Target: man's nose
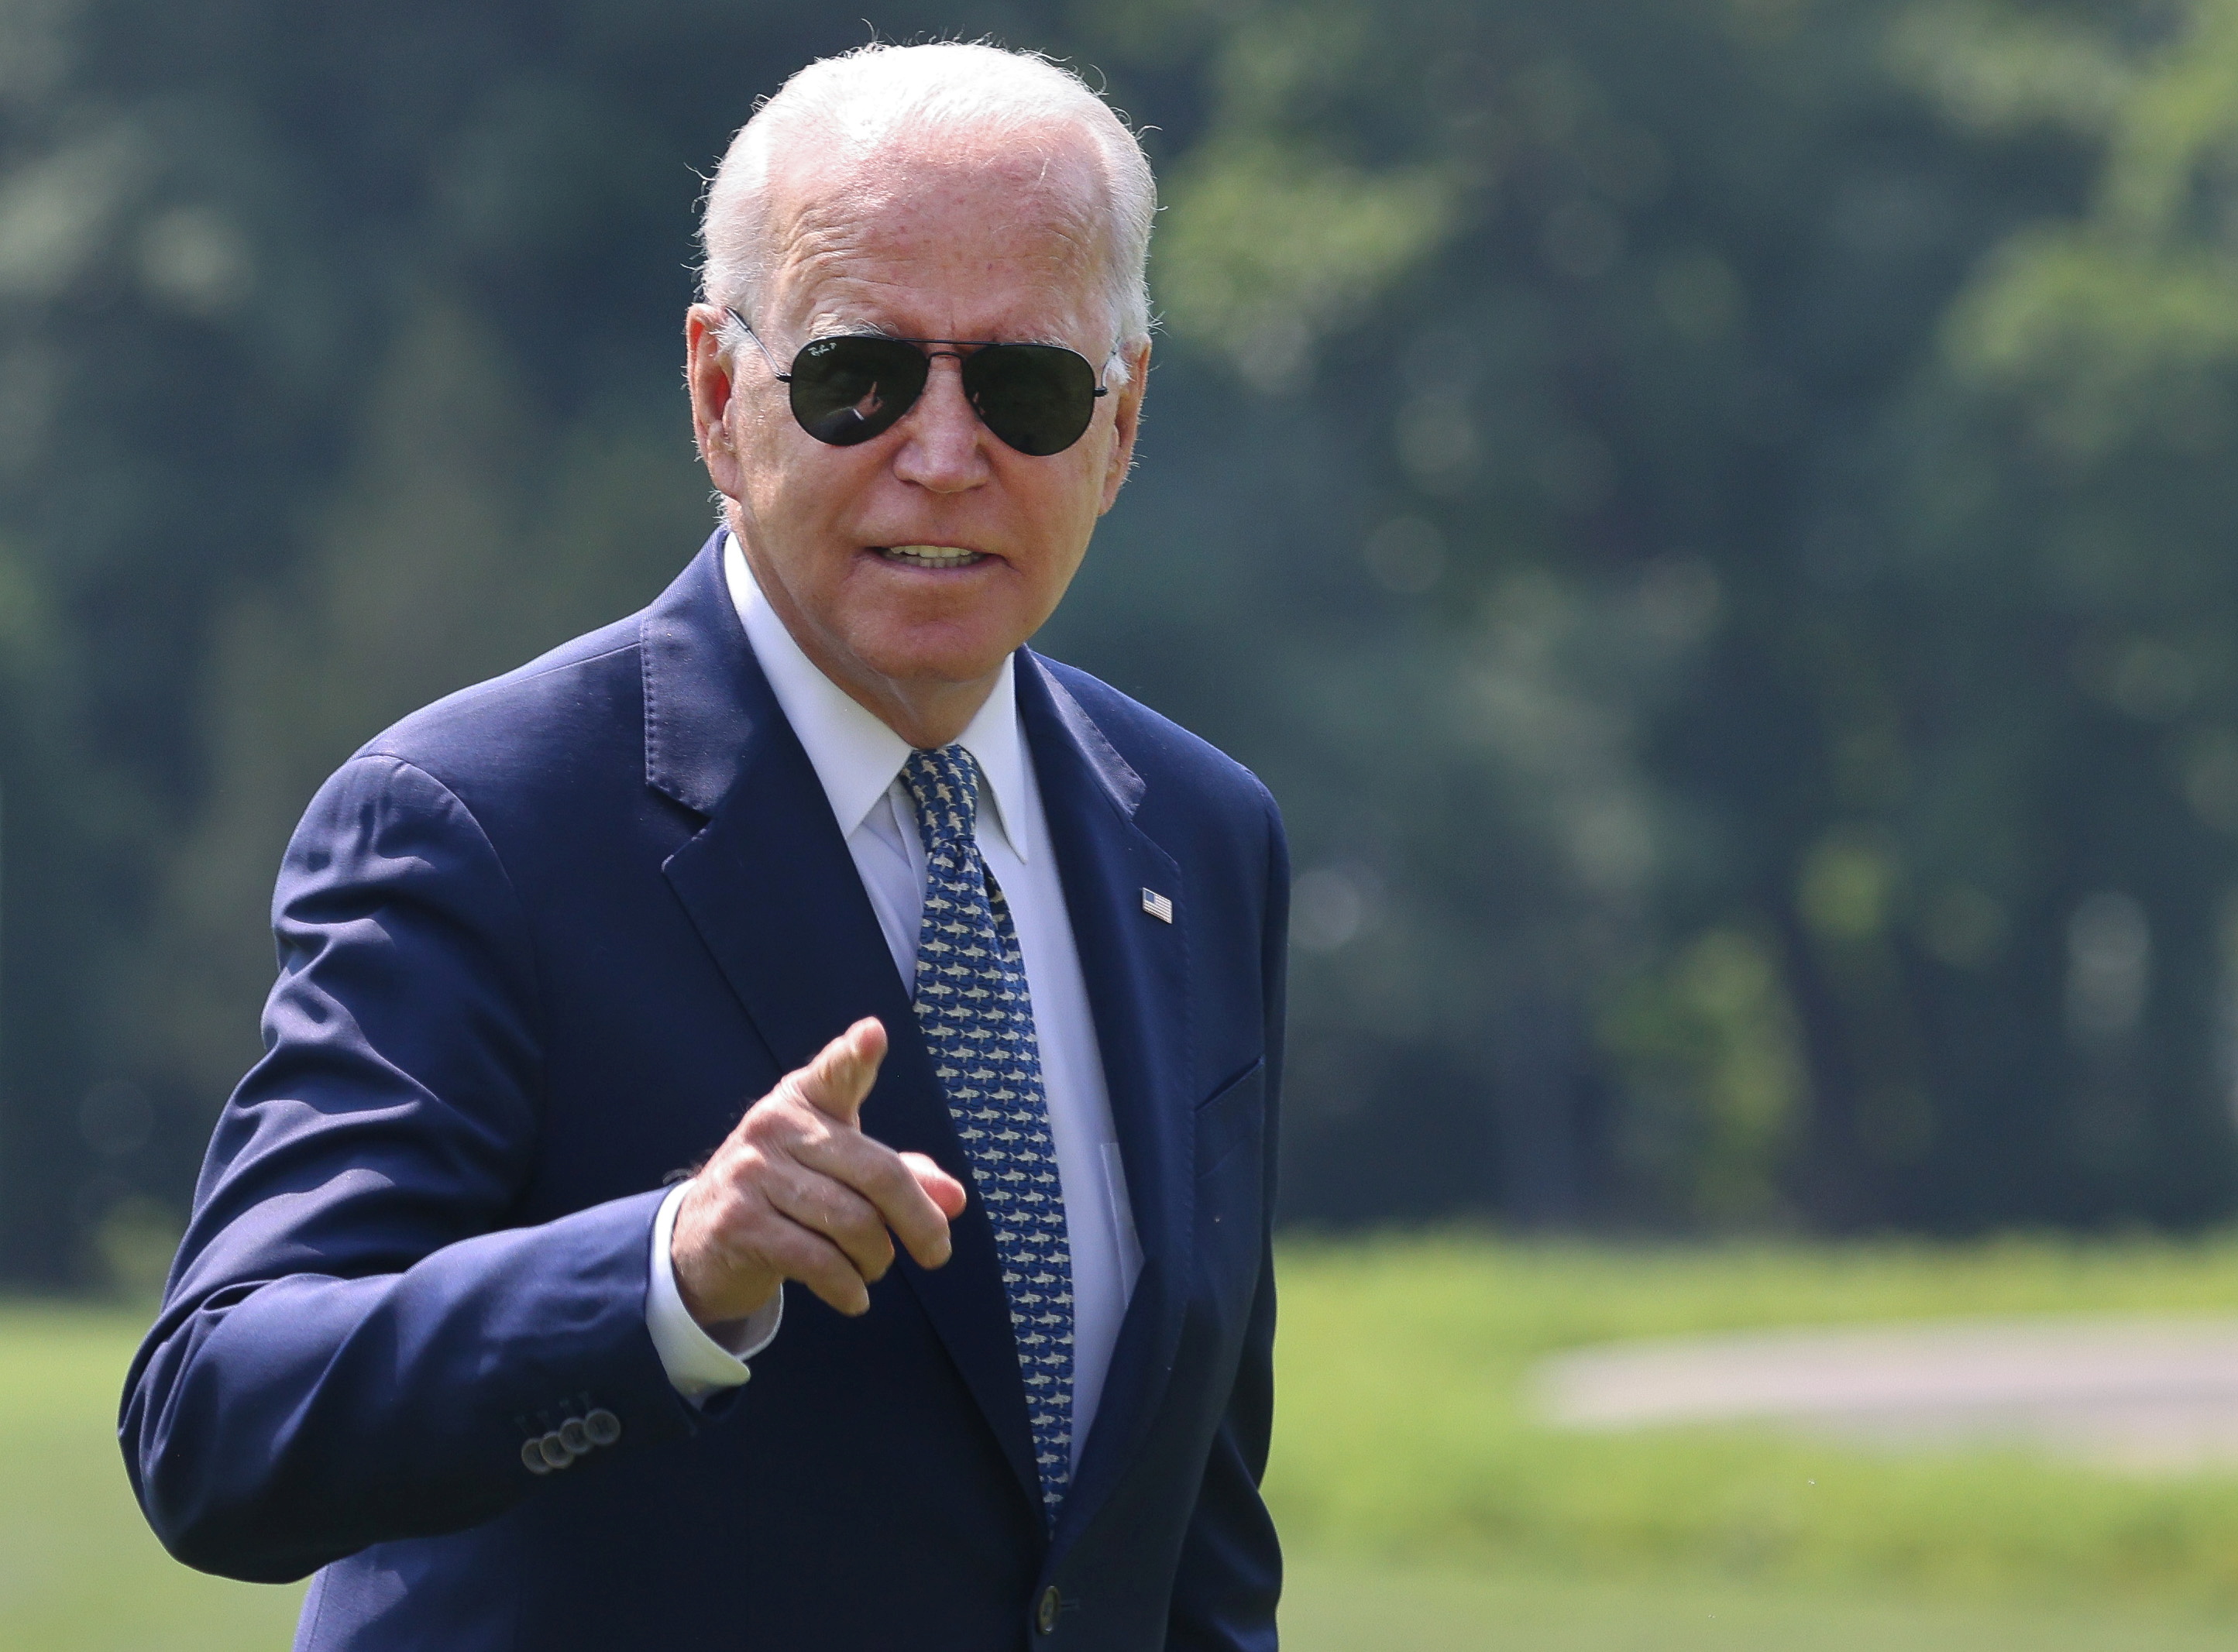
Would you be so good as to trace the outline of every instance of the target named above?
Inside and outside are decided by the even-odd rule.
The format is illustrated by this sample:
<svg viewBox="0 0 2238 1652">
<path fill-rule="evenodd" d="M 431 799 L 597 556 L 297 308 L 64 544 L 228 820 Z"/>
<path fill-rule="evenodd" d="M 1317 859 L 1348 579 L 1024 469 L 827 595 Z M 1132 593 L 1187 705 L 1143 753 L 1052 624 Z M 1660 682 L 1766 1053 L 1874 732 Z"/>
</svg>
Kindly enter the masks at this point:
<svg viewBox="0 0 2238 1652">
<path fill-rule="evenodd" d="M 990 435 L 962 388 L 960 360 L 944 354 L 932 358 L 926 385 L 917 401 L 897 428 L 904 439 L 894 459 L 894 472 L 899 479 L 938 492 L 963 492 L 981 485 L 988 479 L 989 466 L 983 444 Z"/>
</svg>

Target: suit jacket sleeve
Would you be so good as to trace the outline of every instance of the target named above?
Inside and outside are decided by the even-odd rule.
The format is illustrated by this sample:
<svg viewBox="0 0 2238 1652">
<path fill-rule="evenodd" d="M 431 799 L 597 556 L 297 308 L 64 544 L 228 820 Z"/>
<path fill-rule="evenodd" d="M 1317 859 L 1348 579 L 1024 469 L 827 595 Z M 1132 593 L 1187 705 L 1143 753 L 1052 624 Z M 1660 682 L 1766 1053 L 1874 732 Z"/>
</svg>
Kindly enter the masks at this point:
<svg viewBox="0 0 2238 1652">
<path fill-rule="evenodd" d="M 218 1124 L 162 1312 L 129 1376 L 119 1431 L 136 1494 L 166 1547 L 192 1566 L 253 1581 L 287 1581 L 376 1542 L 461 1529 L 493 1517 L 540 1485 L 520 1458 L 524 1439 L 595 1404 L 623 1419 L 623 1452 L 690 1431 L 695 1417 L 668 1384 L 645 1326 L 648 1246 L 659 1188 L 530 1227 L 510 1216 L 536 1161 L 542 1072 L 537 968 L 520 902 L 490 841 L 460 800 L 427 772 L 394 757 L 361 755 L 321 790 L 288 848 L 274 902 L 281 968 L 263 1021 L 266 1054 L 239 1087 Z"/>
<path fill-rule="evenodd" d="M 1217 1431 L 1177 1566 L 1167 1645 L 1169 1652 L 1274 1652 L 1282 1565 L 1276 1535 L 1261 1493 L 1271 1434 L 1275 1300 L 1272 1244 L 1277 1116 L 1283 1057 L 1289 871 L 1285 836 L 1274 799 L 1262 793 L 1269 829 L 1267 902 L 1262 947 L 1266 1064 L 1261 1262 L 1242 1355 L 1224 1417 Z"/>
</svg>

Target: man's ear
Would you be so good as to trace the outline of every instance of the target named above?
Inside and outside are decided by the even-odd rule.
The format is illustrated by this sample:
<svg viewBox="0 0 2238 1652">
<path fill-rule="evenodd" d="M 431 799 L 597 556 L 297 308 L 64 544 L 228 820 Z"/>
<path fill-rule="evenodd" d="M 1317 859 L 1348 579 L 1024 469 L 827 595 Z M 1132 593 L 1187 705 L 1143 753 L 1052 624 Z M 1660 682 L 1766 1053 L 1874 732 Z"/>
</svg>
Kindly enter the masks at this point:
<svg viewBox="0 0 2238 1652">
<path fill-rule="evenodd" d="M 1151 347 L 1147 338 L 1124 355 L 1128 371 L 1127 384 L 1113 392 L 1114 407 L 1113 441 L 1108 458 L 1098 515 L 1109 511 L 1131 467 L 1145 390 Z"/>
<path fill-rule="evenodd" d="M 740 480 L 729 421 L 732 391 L 731 363 L 721 340 L 724 313 L 712 305 L 694 304 L 687 309 L 685 332 L 687 358 L 685 370 L 697 448 L 716 488 L 727 496 L 736 498 Z"/>
</svg>

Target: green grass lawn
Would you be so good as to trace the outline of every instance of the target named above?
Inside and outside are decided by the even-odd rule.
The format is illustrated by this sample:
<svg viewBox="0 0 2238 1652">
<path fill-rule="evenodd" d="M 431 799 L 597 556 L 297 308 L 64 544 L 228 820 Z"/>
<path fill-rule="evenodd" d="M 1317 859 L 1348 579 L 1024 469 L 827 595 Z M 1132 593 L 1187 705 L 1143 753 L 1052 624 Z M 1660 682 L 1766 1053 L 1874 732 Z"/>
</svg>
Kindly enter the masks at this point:
<svg viewBox="0 0 2238 1652">
<path fill-rule="evenodd" d="M 1287 1538 L 1301 1550 L 1599 1576 L 1677 1568 L 1712 1578 L 1983 1602 L 2076 1599 L 2238 1613 L 2238 1476 L 2130 1478 L 2010 1450 L 1897 1456 L 1737 1428 L 1571 1435 L 1537 1424 L 1523 1391 L 1524 1373 L 1545 1352 L 1610 1339 L 1766 1325 L 2029 1312 L 2238 1312 L 2238 1239 L 2203 1245 L 2009 1243 L 1981 1247 L 1750 1248 L 1650 1251 L 1518 1246 L 1459 1238 L 1290 1248 L 1284 1259 L 1276 1453 L 1268 1490 Z"/>
<path fill-rule="evenodd" d="M 1612 1338 L 1765 1325 L 1990 1313 L 2238 1310 L 2238 1239 L 2185 1246 L 2015 1244 L 1961 1249 L 1776 1247 L 1647 1252 L 1517 1246 L 1460 1237 L 1287 1247 L 1278 1435 L 1269 1490 L 1293 1556 L 1284 1633 L 1291 1652 L 2203 1652 L 2238 1636 L 2238 1476 L 2134 1479 L 2006 1452 L 1890 1457 L 1731 1428 L 1573 1437 L 1538 1424 L 1520 1385 L 1543 1352 Z M 0 1310 L 0 1648 L 33 1652 L 245 1652 L 288 1645 L 298 1593 L 206 1579 L 170 1563 L 138 1521 L 112 1437 L 116 1391 L 141 1321 L 114 1309 L 17 1305 Z"/>
<path fill-rule="evenodd" d="M 1473 1574 L 1453 1567 L 1365 1563 L 1308 1554 L 1294 1565 L 1283 1613 L 1284 1652 L 2228 1652 L 2233 1624 L 2208 1615 L 2112 1602 L 2053 1607 L 1909 1599 L 1833 1589 L 1758 1583 L 1678 1572 L 1645 1576 L 1504 1569 Z"/>
<path fill-rule="evenodd" d="M 0 1312 L 0 1647 L 13 1652 L 247 1652 L 289 1645 L 301 1589 L 253 1587 L 210 1578 L 170 1562 L 142 1522 L 130 1492 L 114 1435 L 118 1391 L 142 1322 L 138 1317 L 98 1309 L 17 1305 Z"/>
</svg>

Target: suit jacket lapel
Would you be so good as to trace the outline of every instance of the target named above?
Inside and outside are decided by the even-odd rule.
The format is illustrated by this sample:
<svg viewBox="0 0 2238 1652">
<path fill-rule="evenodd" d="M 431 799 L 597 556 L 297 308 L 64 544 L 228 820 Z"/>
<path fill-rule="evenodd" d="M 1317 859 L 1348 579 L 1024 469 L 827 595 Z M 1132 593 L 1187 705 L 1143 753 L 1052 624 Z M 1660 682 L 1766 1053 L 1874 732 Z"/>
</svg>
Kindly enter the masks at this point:
<svg viewBox="0 0 2238 1652">
<path fill-rule="evenodd" d="M 782 1072 L 797 1068 L 860 1015 L 877 1014 L 889 1030 L 890 1053 L 862 1113 L 865 1130 L 891 1146 L 925 1153 L 969 1186 L 970 1173 L 890 953 L 812 765 L 779 709 L 739 624 L 721 575 L 719 532 L 642 621 L 648 783 L 707 819 L 663 868 L 669 882 Z M 897 1271 L 920 1300 L 1029 1494 L 1039 1500 L 1030 1425 L 990 1225 L 976 1200 L 953 1226 L 954 1255 L 945 1268 L 927 1272 L 902 1257 Z"/>
<path fill-rule="evenodd" d="M 1194 1211 L 1188 968 L 1189 902 L 1176 899 L 1171 923 L 1159 922 L 1143 910 L 1145 889 L 1177 897 L 1183 882 L 1175 862 L 1134 822 L 1145 784 L 1037 657 L 1022 652 L 1017 676 L 1021 716 L 1036 767 L 1094 1020 L 1144 1265 L 1117 1339 L 1100 1404 L 1055 1535 L 1060 1547 L 1084 1527 L 1134 1455 L 1157 1409 L 1180 1337 Z"/>
</svg>

